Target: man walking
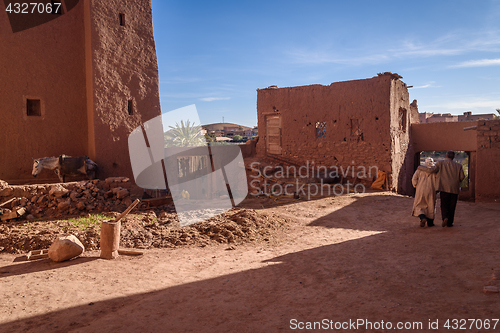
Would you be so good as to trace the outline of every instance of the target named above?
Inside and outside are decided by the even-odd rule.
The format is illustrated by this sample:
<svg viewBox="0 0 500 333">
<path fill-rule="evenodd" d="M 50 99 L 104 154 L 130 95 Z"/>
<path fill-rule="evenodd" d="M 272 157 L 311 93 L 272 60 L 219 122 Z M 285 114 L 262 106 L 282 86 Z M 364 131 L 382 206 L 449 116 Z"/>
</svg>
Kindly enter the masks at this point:
<svg viewBox="0 0 500 333">
<path fill-rule="evenodd" d="M 440 193 L 441 203 L 442 227 L 453 227 L 454 217 L 458 196 L 460 189 L 460 183 L 465 177 L 463 170 L 462 165 L 453 161 L 455 156 L 454 151 L 448 151 L 446 154 L 446 159 L 442 161 L 438 161 L 434 167 L 429 168 L 421 166 L 418 169 L 425 172 L 436 173 L 438 174 L 438 190 Z"/>
</svg>

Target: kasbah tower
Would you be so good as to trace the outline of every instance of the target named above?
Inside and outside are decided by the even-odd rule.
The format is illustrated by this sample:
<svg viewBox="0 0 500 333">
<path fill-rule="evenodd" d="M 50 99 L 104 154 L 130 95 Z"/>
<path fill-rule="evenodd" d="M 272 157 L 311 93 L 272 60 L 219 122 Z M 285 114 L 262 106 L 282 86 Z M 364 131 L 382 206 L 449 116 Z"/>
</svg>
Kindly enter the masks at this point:
<svg viewBox="0 0 500 333">
<path fill-rule="evenodd" d="M 35 181 L 31 174 L 33 158 L 56 156 L 63 154 L 74 156 L 87 155 L 99 165 L 99 178 L 103 179 L 111 176 L 126 176 L 133 180 L 128 149 L 128 135 L 135 128 L 160 114 L 158 70 L 152 23 L 151 0 L 80 0 L 38 1 L 37 3 L 61 5 L 61 13 L 36 13 L 41 6 L 32 15 L 30 6 L 27 13 L 15 13 L 14 1 L 3 0 L 0 6 L 0 179 L 13 184 L 29 183 Z M 36 182 L 54 182 L 58 178 L 50 171 L 44 171 Z"/>
</svg>

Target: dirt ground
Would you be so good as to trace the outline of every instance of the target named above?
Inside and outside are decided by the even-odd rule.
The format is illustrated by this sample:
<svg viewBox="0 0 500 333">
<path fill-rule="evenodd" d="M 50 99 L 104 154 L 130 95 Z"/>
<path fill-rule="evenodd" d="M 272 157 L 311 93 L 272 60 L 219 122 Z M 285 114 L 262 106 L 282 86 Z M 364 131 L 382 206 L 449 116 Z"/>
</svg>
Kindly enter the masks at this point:
<svg viewBox="0 0 500 333">
<path fill-rule="evenodd" d="M 413 198 L 383 192 L 330 197 L 308 201 L 286 199 L 278 201 L 268 198 L 255 198 L 244 202 L 242 206 L 254 214 L 279 216 L 280 226 L 264 236 L 229 243 L 211 242 L 186 244 L 169 248 L 150 248 L 140 257 L 121 256 L 111 261 L 99 259 L 99 251 L 88 251 L 81 257 L 64 263 L 55 263 L 47 259 L 27 263 L 20 254 L 0 254 L 0 332 L 261 332 L 306 331 L 309 326 L 332 331 L 363 331 L 452 332 L 454 327 L 463 332 L 500 332 L 500 323 L 493 329 L 496 319 L 500 319 L 500 295 L 483 293 L 484 285 L 495 285 L 498 280 L 492 280 L 493 269 L 499 267 L 500 205 L 459 202 L 454 228 L 441 228 L 439 218 L 435 228 L 420 228 L 417 219 L 409 216 Z M 488 320 L 490 329 L 476 329 Z M 396 330 L 399 322 L 408 329 Z M 449 318 L 450 329 L 444 327 Z"/>
</svg>

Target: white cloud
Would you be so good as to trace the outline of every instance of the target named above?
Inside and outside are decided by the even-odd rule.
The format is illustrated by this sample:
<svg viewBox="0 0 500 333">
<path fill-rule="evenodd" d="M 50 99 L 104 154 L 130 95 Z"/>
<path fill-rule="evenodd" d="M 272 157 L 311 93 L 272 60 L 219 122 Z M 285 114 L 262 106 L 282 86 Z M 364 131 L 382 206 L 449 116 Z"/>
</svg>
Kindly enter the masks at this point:
<svg viewBox="0 0 500 333">
<path fill-rule="evenodd" d="M 411 87 L 414 89 L 420 89 L 425 88 L 432 87 L 431 84 L 425 84 L 427 85 L 417 86 Z"/>
<path fill-rule="evenodd" d="M 201 101 L 209 102 L 223 100 L 228 100 L 231 98 L 229 97 L 208 97 L 204 98 L 200 98 Z"/>
<path fill-rule="evenodd" d="M 500 58 L 498 59 L 490 59 L 472 60 L 463 62 L 456 65 L 453 65 L 449 67 L 451 68 L 461 68 L 478 67 L 495 66 L 499 66 L 500 64 Z"/>
<path fill-rule="evenodd" d="M 435 82 L 434 81 L 430 81 L 430 82 L 424 85 L 418 86 L 414 86 L 411 88 L 416 89 L 434 88 L 440 87 L 442 86 L 438 86 L 434 85 Z"/>
<path fill-rule="evenodd" d="M 347 65 L 378 64 L 388 62 L 398 58 L 427 58 L 439 56 L 450 56 L 470 53 L 475 51 L 490 52 L 496 52 L 500 51 L 500 38 L 499 31 L 491 30 L 466 35 L 463 33 L 449 33 L 433 40 L 423 41 L 408 40 L 394 41 L 388 41 L 377 46 L 372 46 L 365 48 L 361 47 L 356 50 L 350 50 L 350 54 L 344 53 L 331 47 L 319 47 L 315 49 L 310 49 L 297 48 L 296 50 L 287 52 L 287 56 L 295 63 L 310 64 L 315 65 L 333 63 Z"/>
</svg>

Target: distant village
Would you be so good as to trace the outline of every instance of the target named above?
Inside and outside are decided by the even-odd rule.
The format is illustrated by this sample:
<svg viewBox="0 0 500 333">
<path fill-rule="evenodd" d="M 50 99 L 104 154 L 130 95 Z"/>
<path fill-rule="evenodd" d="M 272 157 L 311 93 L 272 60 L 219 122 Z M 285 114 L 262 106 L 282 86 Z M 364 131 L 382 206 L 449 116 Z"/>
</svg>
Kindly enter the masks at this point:
<svg viewBox="0 0 500 333">
<path fill-rule="evenodd" d="M 254 138 L 258 135 L 258 127 L 256 126 L 252 128 L 232 123 L 213 123 L 215 124 L 202 125 L 202 133 L 208 141 L 215 142 L 238 143 L 243 143 Z"/>
<path fill-rule="evenodd" d="M 492 113 L 490 114 L 472 114 L 472 112 L 466 112 L 462 115 L 453 115 L 449 113 L 441 114 L 436 114 L 426 112 L 422 113 L 419 113 L 419 117 L 420 123 L 424 123 L 447 122 L 462 122 L 484 120 L 496 120 L 496 115 Z"/>
</svg>

